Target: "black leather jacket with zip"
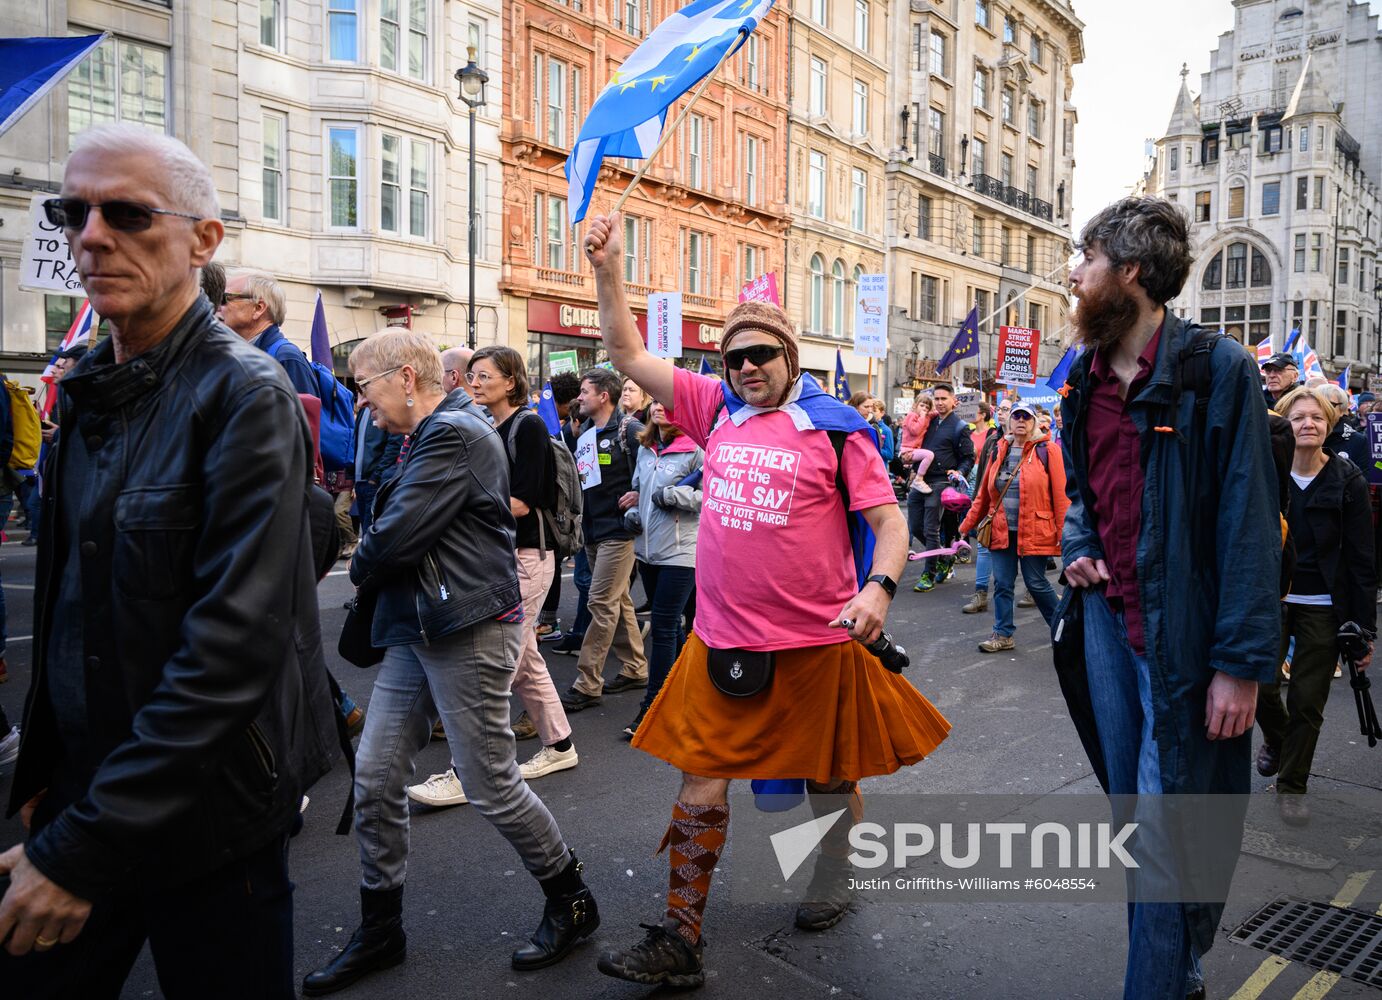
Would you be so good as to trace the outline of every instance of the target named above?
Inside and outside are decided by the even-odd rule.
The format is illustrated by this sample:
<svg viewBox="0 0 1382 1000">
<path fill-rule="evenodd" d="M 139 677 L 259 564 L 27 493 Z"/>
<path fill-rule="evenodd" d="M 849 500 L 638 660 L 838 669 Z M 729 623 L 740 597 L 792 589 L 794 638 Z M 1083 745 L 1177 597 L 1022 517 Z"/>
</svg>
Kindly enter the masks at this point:
<svg viewBox="0 0 1382 1000">
<path fill-rule="evenodd" d="M 91 350 L 61 385 L 61 434 L 47 464 L 36 590 L 34 675 L 25 709 L 22 746 L 10 799 L 10 813 L 44 790 L 25 853 L 55 883 L 88 900 L 127 889 L 174 886 L 215 870 L 287 835 L 305 788 L 328 770 L 337 752 L 336 728 L 322 654 L 306 497 L 312 473 L 310 432 L 300 403 L 281 366 L 215 320 L 209 302 L 201 296 L 158 349 L 116 365 L 110 339 Z M 84 684 L 87 709 L 81 761 L 67 760 L 49 685 L 58 670 Z M 80 620 L 81 662 L 51 663 L 50 635 Z M 80 574 L 81 602 L 59 606 L 60 574 Z M 80 480 L 64 476 L 67 450 L 80 447 L 88 454 Z M 75 514 L 79 536 L 75 564 L 59 565 L 70 546 L 67 510 Z"/>
<path fill-rule="evenodd" d="M 508 459 L 502 441 L 463 389 L 455 389 L 416 428 L 399 474 L 380 487 L 374 503 L 374 518 L 351 562 L 351 580 L 363 590 L 378 593 L 371 634 L 375 647 L 426 643 L 509 611 L 521 603 L 514 550 L 516 525 L 509 506 Z"/>
</svg>

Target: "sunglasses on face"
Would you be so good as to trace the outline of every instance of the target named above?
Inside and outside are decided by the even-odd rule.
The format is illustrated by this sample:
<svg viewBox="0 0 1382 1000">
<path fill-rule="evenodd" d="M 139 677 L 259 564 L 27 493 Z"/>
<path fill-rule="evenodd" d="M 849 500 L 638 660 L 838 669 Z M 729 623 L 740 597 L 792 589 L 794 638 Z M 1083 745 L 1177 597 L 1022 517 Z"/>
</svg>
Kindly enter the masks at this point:
<svg viewBox="0 0 1382 1000">
<path fill-rule="evenodd" d="M 92 209 L 99 209 L 106 224 L 112 229 L 123 232 L 136 232 L 148 230 L 152 226 L 155 215 L 165 215 L 201 221 L 201 217 L 194 214 L 157 208 L 130 201 L 114 200 L 101 203 L 91 203 L 79 198 L 62 197 L 49 199 L 43 202 L 45 214 L 50 224 L 60 228 L 77 231 L 83 229 Z"/>
<path fill-rule="evenodd" d="M 746 361 L 757 367 L 761 367 L 785 353 L 785 349 L 781 346 L 767 345 L 755 345 L 747 347 L 734 349 L 725 352 L 724 359 L 727 370 L 738 371 L 742 369 Z"/>
</svg>

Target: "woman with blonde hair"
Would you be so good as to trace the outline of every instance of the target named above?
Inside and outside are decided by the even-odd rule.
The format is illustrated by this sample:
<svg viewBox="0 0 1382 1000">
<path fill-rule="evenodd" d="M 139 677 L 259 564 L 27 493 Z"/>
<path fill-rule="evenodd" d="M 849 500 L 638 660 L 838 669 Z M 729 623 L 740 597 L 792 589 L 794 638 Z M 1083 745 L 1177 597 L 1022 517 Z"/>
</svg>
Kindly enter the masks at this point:
<svg viewBox="0 0 1382 1000">
<path fill-rule="evenodd" d="M 373 599 L 369 644 L 384 651 L 356 757 L 354 824 L 360 854 L 362 923 L 341 953 L 304 979 L 303 994 L 315 997 L 340 990 L 372 972 L 398 965 L 407 955 L 402 920 L 402 893 L 409 851 L 409 812 L 405 789 L 436 722 L 443 721 L 454 765 L 473 805 L 512 845 L 548 900 L 539 929 L 511 957 L 516 970 L 537 969 L 557 962 L 599 925 L 598 910 L 552 815 L 519 775 L 508 702 L 522 639 L 522 597 L 514 556 L 515 519 L 511 511 L 507 457 L 501 440 L 462 388 L 443 394 L 441 357 L 427 336 L 410 330 L 390 330 L 368 337 L 351 354 L 350 366 L 377 427 L 407 436 L 398 475 L 380 487 L 374 503 L 374 519 L 354 554 L 349 571 L 363 601 Z"/>
<path fill-rule="evenodd" d="M 1289 592 L 1284 599 L 1279 663 L 1295 639 L 1289 689 L 1283 706 L 1280 681 L 1259 687 L 1257 718 L 1265 739 L 1255 759 L 1258 772 L 1265 777 L 1276 775 L 1277 805 L 1283 822 L 1302 826 L 1310 819 L 1304 796 L 1339 651 L 1336 636 L 1343 622 L 1357 622 L 1372 640 L 1376 634 L 1376 577 L 1370 501 L 1367 483 L 1357 466 L 1326 449 L 1325 442 L 1341 415 L 1321 387 L 1299 387 L 1282 396 L 1275 409 L 1290 422 L 1295 438 L 1287 519 L 1297 555 Z M 1372 642 L 1367 657 L 1357 665 L 1364 670 L 1371 660 Z"/>
</svg>

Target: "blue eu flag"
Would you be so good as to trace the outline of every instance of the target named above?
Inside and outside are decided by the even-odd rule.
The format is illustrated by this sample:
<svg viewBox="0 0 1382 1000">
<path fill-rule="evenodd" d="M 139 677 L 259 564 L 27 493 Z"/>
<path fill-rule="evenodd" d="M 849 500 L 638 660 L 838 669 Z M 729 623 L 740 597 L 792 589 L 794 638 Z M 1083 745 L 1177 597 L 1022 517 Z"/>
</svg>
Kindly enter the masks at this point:
<svg viewBox="0 0 1382 1000">
<path fill-rule="evenodd" d="M 951 344 L 937 365 L 937 372 L 943 372 L 956 362 L 964 358 L 977 356 L 979 352 L 977 329 L 979 321 L 977 304 L 969 313 Z"/>
<path fill-rule="evenodd" d="M 1058 392 L 1063 388 L 1069 376 L 1070 371 L 1081 350 L 1080 345 L 1072 345 L 1064 354 L 1052 372 L 1047 382 L 1048 387 Z"/>
<path fill-rule="evenodd" d="M 834 397 L 842 402 L 847 402 L 852 395 L 843 364 L 841 352 L 837 348 L 837 354 L 834 383 Z"/>
<path fill-rule="evenodd" d="M 543 387 L 537 409 L 537 413 L 543 420 L 551 437 L 561 437 L 562 431 L 562 422 L 556 407 L 550 382 L 546 382 Z"/>
</svg>

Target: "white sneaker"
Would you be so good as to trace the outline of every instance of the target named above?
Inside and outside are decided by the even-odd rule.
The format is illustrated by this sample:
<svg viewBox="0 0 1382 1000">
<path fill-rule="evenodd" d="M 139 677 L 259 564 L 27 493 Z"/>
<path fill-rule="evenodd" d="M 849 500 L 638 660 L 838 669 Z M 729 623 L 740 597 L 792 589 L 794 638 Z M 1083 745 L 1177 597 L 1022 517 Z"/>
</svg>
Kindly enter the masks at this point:
<svg viewBox="0 0 1382 1000">
<path fill-rule="evenodd" d="M 0 767 L 8 766 L 17 760 L 20 744 L 20 734 L 17 726 L 13 726 L 8 734 L 0 739 Z"/>
<path fill-rule="evenodd" d="M 443 807 L 464 804 L 468 802 L 460 781 L 453 768 L 448 768 L 446 771 L 432 775 L 425 781 L 419 784 L 407 787 L 406 793 L 409 798 L 418 803 L 434 807 Z"/>
<path fill-rule="evenodd" d="M 552 773 L 576 767 L 580 759 L 573 745 L 565 751 L 559 751 L 550 746 L 544 746 L 531 758 L 520 765 L 520 775 L 527 781 Z"/>
</svg>

